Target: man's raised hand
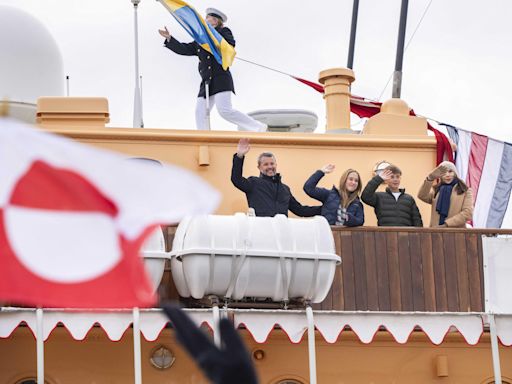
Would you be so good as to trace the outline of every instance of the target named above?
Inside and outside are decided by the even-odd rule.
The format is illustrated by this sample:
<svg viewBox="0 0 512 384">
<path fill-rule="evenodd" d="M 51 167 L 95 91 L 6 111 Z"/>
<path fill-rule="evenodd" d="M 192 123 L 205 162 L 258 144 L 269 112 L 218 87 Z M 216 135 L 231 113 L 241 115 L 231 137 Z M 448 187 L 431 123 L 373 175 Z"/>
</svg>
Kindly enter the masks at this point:
<svg viewBox="0 0 512 384">
<path fill-rule="evenodd" d="M 241 138 L 238 144 L 237 151 L 237 156 L 240 158 L 244 157 L 249 151 L 250 150 L 249 139 L 247 138 Z"/>
</svg>

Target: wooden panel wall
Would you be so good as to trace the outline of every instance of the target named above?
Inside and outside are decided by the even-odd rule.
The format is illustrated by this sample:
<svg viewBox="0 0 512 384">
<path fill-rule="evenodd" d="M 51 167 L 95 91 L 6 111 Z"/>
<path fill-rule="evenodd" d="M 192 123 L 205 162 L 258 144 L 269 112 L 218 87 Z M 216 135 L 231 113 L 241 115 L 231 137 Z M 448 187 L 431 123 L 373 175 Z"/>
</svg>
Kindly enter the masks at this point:
<svg viewBox="0 0 512 384">
<path fill-rule="evenodd" d="M 333 233 L 337 254 L 342 257 L 342 264 L 336 268 L 333 285 L 325 300 L 320 304 L 314 305 L 315 309 L 324 310 L 398 311 L 479 312 L 484 310 L 483 283 L 483 272 L 481 236 L 499 233 L 512 234 L 512 231 L 502 230 L 407 228 L 392 227 L 371 227 L 345 228 L 333 227 Z M 170 268 L 167 268 L 159 291 L 162 300 L 179 299 L 170 274 Z M 175 226 L 166 229 L 168 249 L 171 249 Z"/>
<path fill-rule="evenodd" d="M 326 299 L 315 308 L 325 310 L 415 311 L 460 312 L 483 311 L 484 307 L 481 235 L 495 233 L 489 230 L 393 228 L 366 227 L 349 229 L 332 227 L 338 253 L 342 258 L 342 264 L 337 267 L 334 283 Z"/>
</svg>

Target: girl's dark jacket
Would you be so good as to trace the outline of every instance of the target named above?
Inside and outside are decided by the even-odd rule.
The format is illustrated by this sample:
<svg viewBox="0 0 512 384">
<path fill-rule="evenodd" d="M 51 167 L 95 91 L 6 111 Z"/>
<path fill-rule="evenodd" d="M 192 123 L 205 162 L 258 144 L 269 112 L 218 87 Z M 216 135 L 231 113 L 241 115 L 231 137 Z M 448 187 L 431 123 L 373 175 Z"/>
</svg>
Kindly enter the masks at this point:
<svg viewBox="0 0 512 384">
<path fill-rule="evenodd" d="M 196 42 L 182 43 L 172 37 L 169 41 L 165 40 L 164 45 L 177 54 L 188 56 L 198 56 L 199 61 L 198 69 L 202 79 L 199 92 L 198 97 L 205 97 L 205 83 L 209 82 L 209 95 L 211 96 L 217 93 L 225 91 L 230 91 L 234 93 L 234 86 L 232 77 L 228 67 L 225 72 L 222 67 L 216 60 L 212 54 L 199 46 Z M 230 45 L 235 46 L 235 41 L 232 33 L 230 29 L 226 27 L 222 27 L 216 29 Z"/>
<path fill-rule="evenodd" d="M 317 187 L 317 185 L 320 180 L 325 174 L 321 170 L 317 170 L 305 183 L 303 189 L 307 195 L 323 203 L 321 211 L 321 215 L 324 216 L 331 225 L 335 225 L 337 216 L 337 211 L 341 201 L 340 194 L 336 187 L 333 186 L 331 190 Z M 363 206 L 358 197 L 355 200 L 351 202 L 347 208 L 347 214 L 348 218 L 344 225 L 350 227 L 361 226 L 364 222 L 364 211 Z"/>
</svg>

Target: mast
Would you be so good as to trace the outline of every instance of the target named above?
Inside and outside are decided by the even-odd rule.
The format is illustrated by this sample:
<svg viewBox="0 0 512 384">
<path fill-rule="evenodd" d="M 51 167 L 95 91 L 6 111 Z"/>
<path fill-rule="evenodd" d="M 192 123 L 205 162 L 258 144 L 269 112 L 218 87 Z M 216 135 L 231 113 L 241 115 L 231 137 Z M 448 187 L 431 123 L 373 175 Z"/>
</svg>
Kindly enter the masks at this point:
<svg viewBox="0 0 512 384">
<path fill-rule="evenodd" d="M 347 64 L 347 68 L 352 69 L 353 69 L 354 53 L 355 47 L 355 43 L 357 26 L 358 10 L 359 4 L 359 0 L 354 0 L 353 3 L 351 29 L 349 47 L 348 57 Z"/>
<path fill-rule="evenodd" d="M 134 29 L 135 65 L 135 79 L 134 100 L 133 123 L 133 128 L 139 128 L 143 127 L 142 112 L 142 105 L 140 85 L 139 78 L 140 80 L 139 69 L 139 63 L 138 40 L 138 20 L 137 11 L 140 0 L 131 0 L 134 7 Z"/>
<path fill-rule="evenodd" d="M 400 98 L 401 94 L 402 74 L 402 70 L 404 47 L 408 8 L 408 0 L 402 0 L 401 7 L 400 20 L 398 38 L 396 56 L 395 69 L 393 77 L 393 81 L 392 98 Z"/>
</svg>

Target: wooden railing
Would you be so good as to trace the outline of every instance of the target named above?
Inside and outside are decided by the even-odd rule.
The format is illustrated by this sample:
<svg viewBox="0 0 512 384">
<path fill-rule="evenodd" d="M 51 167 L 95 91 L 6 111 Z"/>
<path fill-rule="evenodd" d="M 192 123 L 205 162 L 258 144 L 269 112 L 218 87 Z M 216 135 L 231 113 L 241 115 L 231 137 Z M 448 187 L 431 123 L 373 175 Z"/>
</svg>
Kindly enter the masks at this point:
<svg viewBox="0 0 512 384">
<path fill-rule="evenodd" d="M 332 227 L 337 252 L 342 258 L 342 264 L 336 268 L 334 282 L 325 300 L 320 304 L 315 304 L 315 309 L 326 310 L 395 311 L 470 312 L 479 312 L 484 310 L 483 271 L 481 237 L 502 234 L 512 235 L 512 230 L 415 228 L 405 227 L 362 227 L 354 228 Z M 166 270 L 162 284 L 159 290 L 162 299 L 179 299 L 170 274 L 170 270 Z M 176 227 L 168 227 L 167 232 L 168 247 L 171 246 Z"/>
</svg>

